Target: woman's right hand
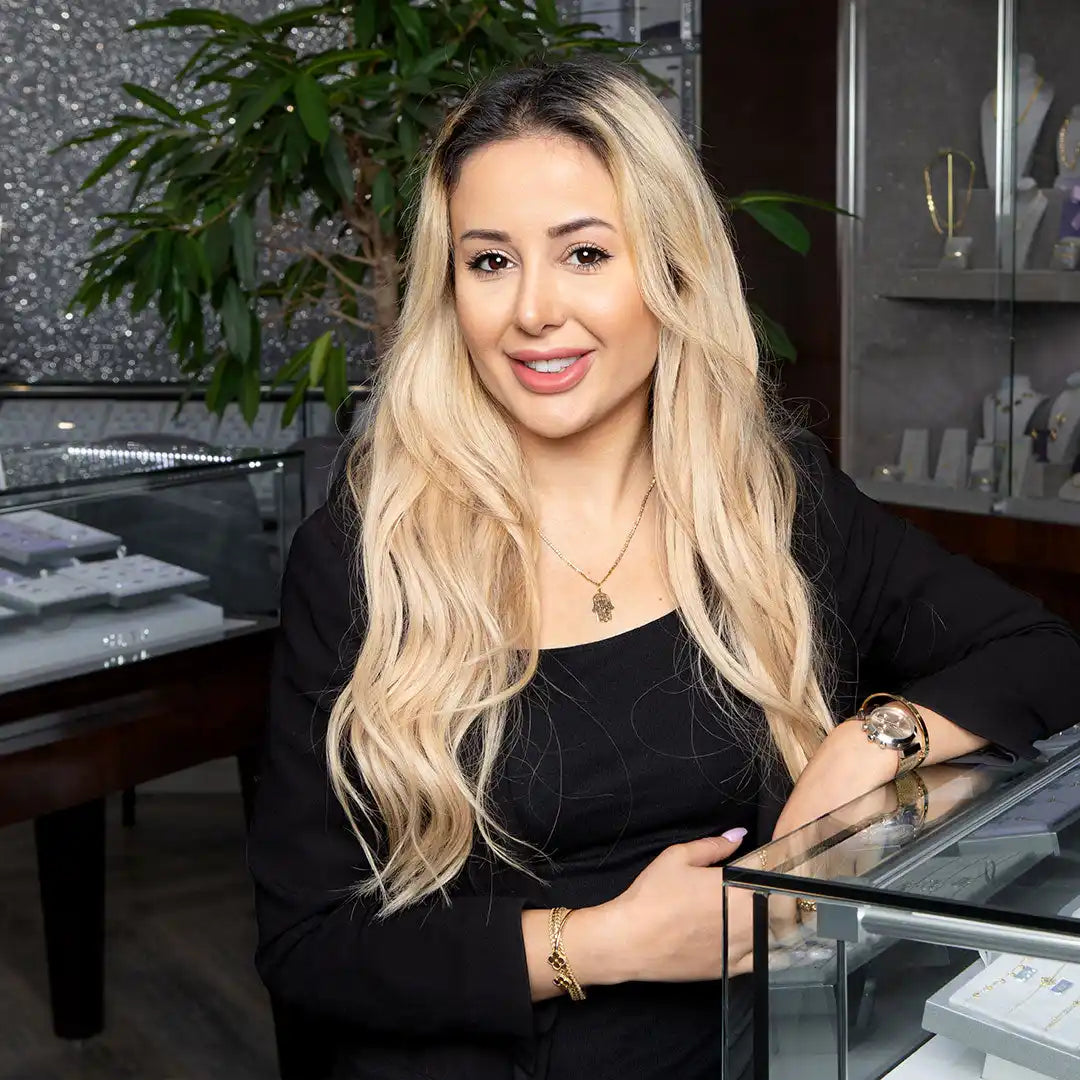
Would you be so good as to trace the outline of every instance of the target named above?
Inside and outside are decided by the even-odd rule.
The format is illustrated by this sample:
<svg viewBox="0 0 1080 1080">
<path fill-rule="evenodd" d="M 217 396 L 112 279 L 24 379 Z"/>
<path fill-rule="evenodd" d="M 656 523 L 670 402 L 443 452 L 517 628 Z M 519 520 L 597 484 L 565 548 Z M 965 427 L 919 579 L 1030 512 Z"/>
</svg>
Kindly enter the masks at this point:
<svg viewBox="0 0 1080 1080">
<path fill-rule="evenodd" d="M 719 979 L 723 971 L 723 869 L 716 865 L 728 859 L 740 846 L 746 830 L 736 829 L 725 834 L 673 845 L 661 851 L 622 894 L 605 904 L 581 912 L 578 930 L 585 935 L 591 922 L 601 939 L 614 945 L 597 967 L 590 981 L 603 982 L 641 981 L 680 982 Z M 752 938 L 750 894 L 744 890 L 732 890 L 729 899 L 729 950 L 733 963 L 750 953 Z M 563 939 L 568 957 L 574 963 L 574 919 L 568 921 Z"/>
</svg>

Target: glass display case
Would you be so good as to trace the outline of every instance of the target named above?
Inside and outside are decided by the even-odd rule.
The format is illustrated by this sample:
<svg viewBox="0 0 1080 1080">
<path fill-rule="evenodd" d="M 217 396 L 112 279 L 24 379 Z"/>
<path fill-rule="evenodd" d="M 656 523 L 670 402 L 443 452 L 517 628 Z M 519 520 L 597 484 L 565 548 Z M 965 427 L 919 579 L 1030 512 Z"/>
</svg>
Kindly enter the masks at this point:
<svg viewBox="0 0 1080 1080">
<path fill-rule="evenodd" d="M 236 451 L 209 449 L 160 436 L 157 440 L 120 438 L 0 448 L 0 692 L 139 661 L 197 643 L 267 627 L 276 617 L 280 576 L 291 538 L 300 521 L 303 492 L 302 453 L 295 451 Z"/>
<path fill-rule="evenodd" d="M 1071 0 L 985 2 L 981 0 L 895 0 L 889 4 L 845 0 L 841 61 L 839 202 L 858 216 L 842 225 L 844 348 L 842 404 L 843 466 L 871 496 L 889 502 L 1080 524 L 1080 97 L 1080 69 L 1073 58 L 1072 37 L 1080 28 L 1080 8 Z"/>
<path fill-rule="evenodd" d="M 558 0 L 557 7 L 564 21 L 596 23 L 604 36 L 641 43 L 633 55 L 648 71 L 666 81 L 673 93 L 662 100 L 682 128 L 696 143 L 700 141 L 700 124 L 701 0 Z"/>
<path fill-rule="evenodd" d="M 1043 744 L 1039 761 L 1014 764 L 948 764 L 920 770 L 900 785 L 891 784 L 725 866 L 726 926 L 733 946 L 752 941 L 753 974 L 728 974 L 724 984 L 728 1031 L 734 1033 L 725 1077 L 761 1080 L 927 1080 L 1073 1080 L 1080 1075 L 1080 731 L 1074 729 Z"/>
</svg>

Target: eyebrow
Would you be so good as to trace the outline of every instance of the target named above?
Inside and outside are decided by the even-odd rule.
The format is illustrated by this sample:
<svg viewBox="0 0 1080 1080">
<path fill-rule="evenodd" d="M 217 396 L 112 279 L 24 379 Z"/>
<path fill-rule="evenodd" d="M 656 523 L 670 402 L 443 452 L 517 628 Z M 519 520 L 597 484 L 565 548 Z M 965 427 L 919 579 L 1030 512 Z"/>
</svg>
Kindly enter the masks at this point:
<svg viewBox="0 0 1080 1080">
<path fill-rule="evenodd" d="M 579 218 L 548 228 L 547 233 L 549 238 L 556 239 L 588 227 L 600 227 L 615 231 L 615 227 L 606 221 L 596 217 L 589 216 Z M 461 243 L 471 238 L 505 243 L 511 242 L 509 234 L 500 230 L 470 229 L 463 233 L 460 238 Z"/>
</svg>

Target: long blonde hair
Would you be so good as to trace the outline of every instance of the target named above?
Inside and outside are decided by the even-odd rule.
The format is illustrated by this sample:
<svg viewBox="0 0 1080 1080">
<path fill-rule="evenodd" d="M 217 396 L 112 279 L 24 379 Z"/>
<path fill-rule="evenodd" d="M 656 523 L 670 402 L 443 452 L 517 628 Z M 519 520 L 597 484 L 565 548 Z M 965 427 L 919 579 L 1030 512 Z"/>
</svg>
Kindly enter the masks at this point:
<svg viewBox="0 0 1080 1080">
<path fill-rule="evenodd" d="M 537 672 L 540 611 L 537 571 L 538 525 L 530 505 L 526 466 L 513 430 L 474 372 L 456 317 L 448 204 L 467 154 L 493 141 L 538 133 L 573 138 L 596 152 L 614 181 L 643 298 L 662 326 L 652 389 L 651 435 L 661 568 L 696 650 L 698 681 L 718 702 L 733 705 L 732 690 L 762 707 L 772 736 L 759 732 L 757 751 L 779 757 L 794 778 L 832 723 L 825 690 L 831 666 L 818 629 L 813 591 L 791 553 L 797 479 L 780 419 L 760 381 L 755 337 L 723 216 L 694 152 L 648 86 L 627 66 L 590 59 L 524 67 L 474 88 L 445 121 L 425 165 L 408 256 L 408 287 L 392 343 L 376 375 L 369 428 L 350 450 L 348 480 L 356 518 L 355 551 L 363 605 L 363 636 L 354 671 L 332 708 L 326 747 L 331 781 L 361 844 L 371 871 L 356 885 L 359 895 L 378 898 L 383 916 L 445 889 L 462 869 L 478 836 L 497 859 L 521 868 L 489 797 L 513 702 Z"/>
</svg>

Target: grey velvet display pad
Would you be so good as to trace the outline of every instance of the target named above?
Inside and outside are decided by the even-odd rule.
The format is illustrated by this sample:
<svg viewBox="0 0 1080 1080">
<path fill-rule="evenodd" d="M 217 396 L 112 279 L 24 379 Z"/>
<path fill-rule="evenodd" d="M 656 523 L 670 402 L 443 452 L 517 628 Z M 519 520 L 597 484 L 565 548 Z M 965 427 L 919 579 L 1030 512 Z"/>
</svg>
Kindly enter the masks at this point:
<svg viewBox="0 0 1080 1080">
<path fill-rule="evenodd" d="M 1050 191 L 1056 178 L 1055 139 L 1064 118 L 1080 99 L 1080 72 L 1072 29 L 1080 29 L 1080 11 L 1073 0 L 1051 0 L 1019 6 L 1018 51 L 1034 55 L 1039 73 L 1054 87 L 1054 102 L 1040 132 L 1029 173 L 1051 201 L 1037 232 L 1028 268 L 1017 277 L 1015 321 L 1010 313 L 1011 284 L 995 288 L 993 210 L 981 157 L 980 108 L 985 95 L 996 85 L 997 5 L 961 0 L 892 0 L 860 4 L 865 47 L 863 194 L 851 282 L 851 343 L 847 375 L 851 406 L 849 469 L 860 479 L 869 477 L 875 466 L 896 461 L 904 428 L 931 428 L 930 460 L 937 459 L 942 431 L 949 426 L 981 431 L 980 402 L 1011 369 L 1011 335 L 1015 333 L 1015 365 L 1043 392 L 1054 393 L 1077 365 L 1075 343 L 1080 332 L 1080 271 L 1047 277 L 1048 252 L 1058 229 L 1061 194 Z M 975 235 L 971 271 L 937 271 L 944 239 L 933 230 L 926 203 L 922 169 L 944 146 L 962 150 L 976 160 L 975 193 L 963 233 Z M 930 505 L 942 505 L 949 492 L 927 493 Z M 910 502 L 913 493 L 907 488 L 892 495 Z M 937 172 L 939 200 L 945 188 Z"/>
<path fill-rule="evenodd" d="M 950 1003 L 951 996 L 981 971 L 984 965 L 979 961 L 972 965 L 927 1000 L 923 1018 L 924 1029 L 1009 1060 L 1056 1080 L 1075 1080 L 1080 1074 L 1080 1057 L 1021 1034 L 991 1025 L 953 1007 Z"/>
</svg>

